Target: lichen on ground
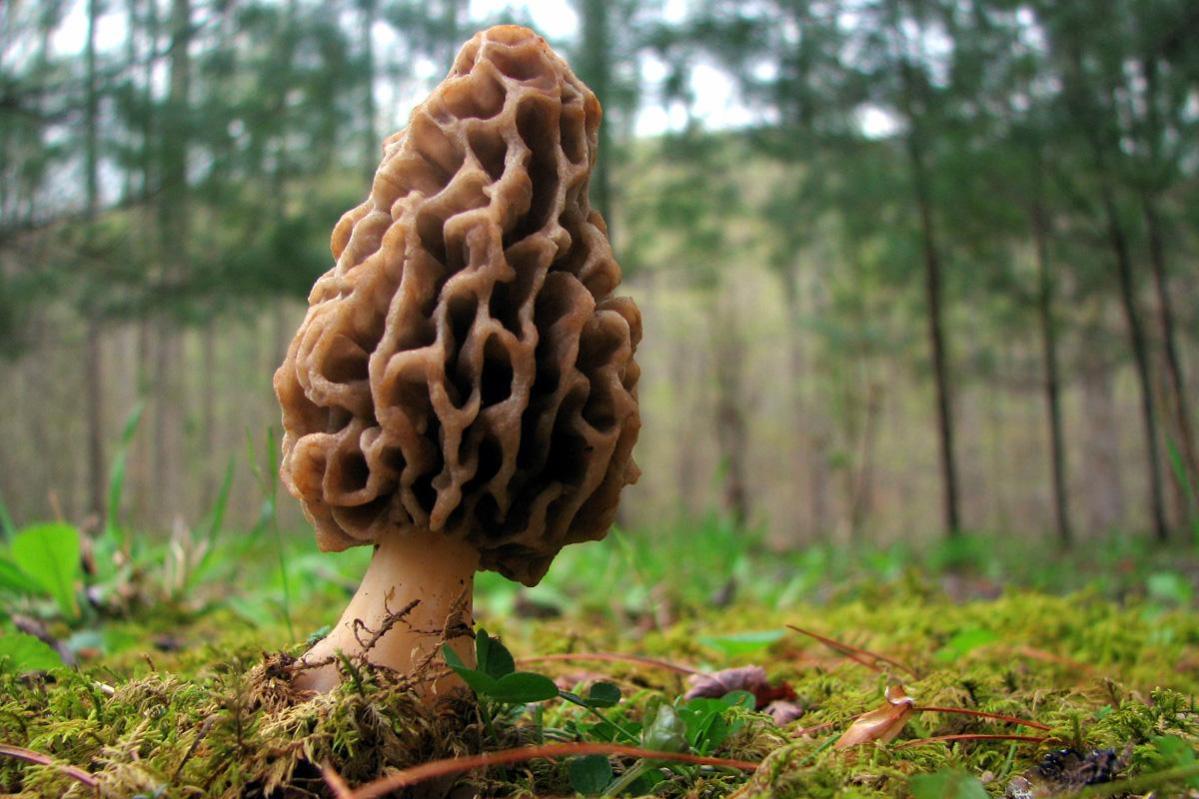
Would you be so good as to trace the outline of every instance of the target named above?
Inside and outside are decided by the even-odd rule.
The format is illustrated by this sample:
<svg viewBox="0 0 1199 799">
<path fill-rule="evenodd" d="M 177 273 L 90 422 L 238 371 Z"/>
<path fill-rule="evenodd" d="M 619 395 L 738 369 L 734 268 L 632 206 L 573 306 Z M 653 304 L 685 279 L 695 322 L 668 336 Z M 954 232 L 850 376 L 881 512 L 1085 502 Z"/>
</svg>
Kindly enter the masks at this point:
<svg viewBox="0 0 1199 799">
<path fill-rule="evenodd" d="M 690 609 L 668 625 L 585 612 L 546 620 L 488 619 L 518 658 L 570 652 L 637 653 L 711 672 L 739 665 L 760 664 L 774 683 L 790 685 L 804 713 L 781 728 L 765 715 L 736 706 L 727 712 L 736 730 L 706 755 L 762 762 L 755 774 L 701 767 L 651 768 L 661 780 L 631 786 L 667 797 L 909 797 L 914 775 L 962 772 L 980 780 L 989 794 L 1001 797 L 1017 777 L 1032 777 L 1037 795 L 1061 795 L 1063 786 L 1042 780 L 1038 766 L 1050 752 L 1111 750 L 1112 778 L 1156 773 L 1192 758 L 1199 736 L 1194 696 L 1199 686 L 1199 621 L 1192 612 L 1135 602 L 1121 605 L 1090 592 L 1061 597 L 1014 591 L 997 599 L 956 603 L 919 581 L 900 581 L 832 604 L 771 610 L 750 602 L 718 610 Z M 136 646 L 48 675 L 0 675 L 0 742 L 50 756 L 55 765 L 37 765 L 0 757 L 0 791 L 26 796 L 89 796 L 93 792 L 60 768 L 72 764 L 94 776 L 104 797 L 328 796 L 319 768 L 328 765 L 354 786 L 409 766 L 471 752 L 604 734 L 585 710 L 557 699 L 497 715 L 489 727 L 469 698 L 432 708 L 416 700 L 408 685 L 392 675 L 348 666 L 342 686 L 330 695 L 302 700 L 287 685 L 288 657 L 302 651 L 279 626 L 252 628 L 219 609 L 182 623 L 173 615 L 112 624 L 114 634 L 161 644 Z M 682 706 L 687 678 L 673 671 L 635 662 L 552 660 L 522 664 L 569 687 L 609 680 L 621 688 L 622 702 L 606 711 L 611 721 L 641 729 L 664 703 Z M 1048 724 L 1048 732 L 972 716 L 926 711 L 913 712 L 894 741 L 840 749 L 832 745 L 857 716 L 882 705 L 887 685 L 899 681 L 918 707 L 966 708 Z M 568 761 L 536 761 L 461 775 L 434 786 L 444 792 L 455 781 L 487 796 L 570 796 Z M 795 624 L 891 658 L 907 667 L 874 671 L 785 626 Z M 969 734 L 1020 735 L 1047 739 L 908 743 L 917 739 Z M 298 610 L 299 618 L 317 620 L 329 611 L 316 605 Z M 617 776 L 633 766 L 633 758 L 611 758 Z M 1156 795 L 1187 795 L 1181 782 Z"/>
</svg>

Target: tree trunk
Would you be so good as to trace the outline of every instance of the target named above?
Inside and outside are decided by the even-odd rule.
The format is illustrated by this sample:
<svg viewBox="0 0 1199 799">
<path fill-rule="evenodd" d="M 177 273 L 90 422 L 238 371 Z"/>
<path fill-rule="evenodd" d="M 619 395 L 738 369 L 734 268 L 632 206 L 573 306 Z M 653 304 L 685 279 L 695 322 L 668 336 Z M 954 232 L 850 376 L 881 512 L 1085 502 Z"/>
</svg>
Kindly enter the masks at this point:
<svg viewBox="0 0 1199 799">
<path fill-rule="evenodd" d="M 138 158 L 141 195 L 148 196 L 155 185 L 161 164 L 155 146 L 161 117 L 153 92 L 156 59 L 148 56 L 158 50 L 160 30 L 157 2 L 145 2 L 143 14 L 138 12 L 142 0 L 128 0 L 128 12 L 131 28 L 136 23 L 144 32 L 147 55 L 145 59 L 141 77 L 140 100 L 145 110 L 142 114 Z M 158 406 L 154 384 L 156 339 L 155 326 L 150 312 L 143 310 L 137 321 L 136 340 L 136 391 L 138 402 L 143 403 L 142 427 L 146 430 L 157 416 Z M 134 439 L 130 470 L 134 502 L 131 515 L 136 524 L 148 522 L 154 510 L 153 502 L 157 494 L 154 472 L 156 454 L 149 433 L 142 433 Z M 163 238 L 158 229 L 144 226 L 135 233 L 138 245 L 149 258 L 161 259 L 158 243 Z M 156 220 L 161 229 L 161 216 Z"/>
<path fill-rule="evenodd" d="M 134 489 L 132 518 L 139 522 L 147 520 L 152 512 L 151 501 L 155 493 L 153 486 L 153 470 L 155 453 L 151 446 L 151 437 L 146 434 L 138 434 L 133 441 L 130 472 L 131 482 Z M 149 424 L 144 408 L 152 399 L 154 368 L 156 364 L 154 326 L 150 319 L 143 317 L 137 321 L 135 348 L 135 382 L 137 401 L 143 404 L 142 426 L 147 428 Z"/>
<path fill-rule="evenodd" d="M 217 372 L 216 357 L 217 337 L 215 325 L 210 323 L 201 332 L 201 354 L 202 362 L 200 386 L 201 404 L 202 448 L 200 461 L 204 471 L 204 494 L 202 501 L 204 508 L 209 508 L 215 500 L 217 486 L 221 478 L 219 465 L 216 459 L 218 444 L 216 416 L 216 396 Z"/>
<path fill-rule="evenodd" d="M 746 454 L 748 450 L 748 431 L 744 406 L 745 399 L 742 388 L 745 351 L 738 324 L 733 319 L 727 319 L 714 330 L 715 338 L 713 352 L 715 356 L 717 441 L 720 453 L 720 463 L 724 473 L 725 506 L 735 524 L 742 527 L 750 519 L 750 505 L 746 467 Z"/>
<path fill-rule="evenodd" d="M 149 511 L 156 524 L 169 524 L 171 518 L 178 508 L 176 504 L 177 492 L 174 479 L 176 472 L 175 457 L 177 452 L 174 439 L 176 417 L 172 407 L 178 396 L 172 389 L 171 353 L 173 349 L 174 332 L 165 317 L 160 317 L 154 325 L 155 331 L 153 379 L 155 392 L 155 409 L 153 435 L 153 467 L 149 477 Z"/>
<path fill-rule="evenodd" d="M 1072 100 L 1073 110 L 1090 149 L 1108 241 L 1111 248 L 1116 268 L 1121 306 L 1125 317 L 1139 388 L 1147 462 L 1151 522 L 1156 540 L 1165 541 L 1169 535 L 1163 504 L 1156 412 L 1148 346 L 1136 298 L 1135 276 L 1126 232 L 1117 207 L 1108 161 L 1108 152 L 1120 155 L 1118 132 L 1110 129 L 1114 115 L 1113 87 L 1109 86 L 1105 89 L 1108 98 L 1107 107 L 1103 107 L 1101 96 L 1092 95 L 1089 83 L 1083 68 L 1084 59 L 1078 41 L 1068 40 L 1066 44 L 1072 83 L 1068 96 Z"/>
<path fill-rule="evenodd" d="M 1061 409 L 1056 325 L 1053 312 L 1053 281 L 1049 263 L 1047 226 L 1038 184 L 1031 213 L 1031 219 L 1038 275 L 1037 305 L 1044 367 L 1044 393 L 1048 425 L 1055 519 L 1059 543 L 1067 549 L 1073 542 L 1073 532 L 1069 509 L 1065 448 Z"/>
<path fill-rule="evenodd" d="M 1117 270 L 1121 303 L 1128 329 L 1140 393 L 1141 407 L 1145 437 L 1150 495 L 1150 509 L 1155 537 L 1160 542 L 1167 541 L 1169 534 L 1164 509 L 1159 452 L 1157 422 L 1147 342 L 1136 298 L 1135 277 L 1126 235 L 1114 200 L 1112 188 L 1104 176 L 1100 185 L 1101 200 L 1106 218 L 1107 232 Z"/>
<path fill-rule="evenodd" d="M 101 325 L 93 318 L 88 320 L 85 332 L 86 341 L 83 349 L 87 405 L 88 475 L 89 497 L 88 511 L 95 523 L 95 529 L 102 529 L 104 524 L 106 483 L 106 461 L 104 441 L 104 413 L 103 394 L 104 388 L 101 334 Z"/>
<path fill-rule="evenodd" d="M 1109 533 L 1123 526 L 1127 517 L 1122 466 L 1123 460 L 1120 442 L 1121 415 L 1116 410 L 1113 382 L 1109 367 L 1100 353 L 1091 348 L 1084 348 L 1081 369 L 1081 384 L 1083 397 L 1084 435 L 1082 439 L 1083 458 L 1087 466 L 1087 479 L 1084 484 L 1087 527 L 1098 532 Z"/>
<path fill-rule="evenodd" d="M 935 401 L 943 498 L 943 515 L 947 538 L 957 538 L 961 531 L 959 478 L 955 446 L 955 432 L 948 371 L 948 361 L 942 309 L 943 296 L 941 255 L 932 205 L 931 181 L 925 159 L 924 142 L 927 136 L 922 117 L 916 107 L 916 92 L 923 89 L 924 83 L 917 87 L 914 63 L 922 63 L 922 44 L 917 40 L 915 56 L 906 39 L 911 35 L 903 27 L 898 0 L 889 0 L 888 9 L 896 50 L 892 55 L 898 63 L 901 83 L 899 100 L 902 113 L 908 123 L 906 142 L 915 202 L 919 215 L 924 266 L 927 324 L 935 387 Z M 916 21 L 918 30 L 924 26 L 919 14 Z"/>
<path fill-rule="evenodd" d="M 881 409 L 882 392 L 879 383 L 870 381 L 866 389 L 867 393 L 858 459 L 858 465 L 853 477 L 853 487 L 850 499 L 850 540 L 855 546 L 864 543 L 865 523 L 871 512 L 873 497 L 874 455 L 876 444 L 878 426 L 877 422 Z"/>
<path fill-rule="evenodd" d="M 787 340 L 790 369 L 792 400 L 791 414 L 794 421 L 794 467 L 793 480 L 796 498 L 805 496 L 803 478 L 806 474 L 808 505 L 806 512 L 806 532 L 810 540 L 826 539 L 830 528 L 828 506 L 827 435 L 817 431 L 821 423 L 805 397 L 804 382 L 807 373 L 805 344 L 802 333 L 802 308 L 799 278 L 794 269 L 788 269 L 783 275 L 787 323 Z"/>
<path fill-rule="evenodd" d="M 590 87 L 606 111 L 610 112 L 611 92 L 611 41 L 610 0 L 580 0 L 582 50 L 578 66 L 580 78 Z M 598 157 L 590 181 L 591 205 L 603 216 L 609 227 L 609 238 L 612 234 L 611 192 L 609 165 L 614 157 L 611 151 L 610 122 L 600 125 L 598 136 Z"/>
<path fill-rule="evenodd" d="M 377 115 L 374 91 L 374 80 L 376 70 L 372 31 L 377 18 L 377 0 L 361 0 L 362 24 L 362 31 L 361 35 L 364 49 L 364 63 L 365 75 L 363 115 L 364 119 L 362 165 L 363 172 L 368 182 L 372 181 L 381 156 L 381 141 L 377 134 Z"/>
<path fill-rule="evenodd" d="M 908 135 L 907 145 L 920 221 L 922 246 L 924 259 L 928 333 L 935 384 L 935 400 L 943 492 L 943 509 L 946 532 L 950 538 L 957 537 L 961 530 L 959 478 L 955 449 L 955 433 L 949 379 L 942 307 L 943 297 L 941 258 L 931 203 L 929 180 L 919 133 L 914 132 Z"/>
<path fill-rule="evenodd" d="M 1161 85 L 1157 55 L 1150 53 L 1140 60 L 1145 80 L 1145 124 L 1149 155 L 1149 164 L 1140 186 L 1141 209 L 1148 240 L 1151 266 L 1158 303 L 1158 317 L 1163 339 L 1170 411 L 1173 415 L 1184 473 L 1181 477 L 1184 509 L 1186 495 L 1199 491 L 1199 464 L 1189 410 L 1185 378 L 1178 349 L 1173 307 L 1170 294 L 1165 242 L 1165 233 L 1157 202 L 1162 181 L 1159 177 L 1164 168 L 1162 156 L 1163 125 L 1158 102 Z M 1199 509 L 1187 508 L 1181 518 L 1192 515 Z"/>
<path fill-rule="evenodd" d="M 170 23 L 171 37 L 168 108 L 164 133 L 169 144 L 163 151 L 163 184 L 164 202 L 160 209 L 160 250 L 163 261 L 163 280 L 168 287 L 187 272 L 189 262 L 190 220 L 189 216 L 187 166 L 190 134 L 189 103 L 191 76 L 190 44 L 191 36 L 191 0 L 172 0 Z M 155 374 L 157 393 L 155 479 L 159 481 L 160 519 L 168 522 L 183 509 L 180 493 L 181 462 L 183 457 L 181 404 L 184 399 L 178 385 L 183 351 L 179 334 L 169 317 L 171 309 L 162 308 L 160 314 Z"/>
<path fill-rule="evenodd" d="M 81 349 L 84 362 L 86 408 L 88 483 L 88 513 L 94 518 L 97 529 L 103 526 L 106 492 L 103 396 L 104 385 L 101 338 L 101 327 L 96 309 L 87 307 L 85 302 L 84 314 L 87 320 L 84 345 Z M 99 13 L 99 0 L 87 0 L 88 21 L 85 50 L 86 76 L 85 152 L 86 168 L 85 178 L 88 228 L 85 247 L 85 257 L 91 258 L 95 224 L 99 209 L 98 158 L 98 94 L 96 74 L 96 32 Z"/>
<path fill-rule="evenodd" d="M 1183 476 L 1192 492 L 1199 491 L 1199 458 L 1196 453 L 1194 435 L 1189 410 L 1186 383 L 1178 347 L 1172 300 L 1170 293 L 1163 232 L 1160 218 L 1153 198 L 1146 192 L 1142 197 L 1142 210 L 1148 238 L 1151 265 L 1157 299 L 1159 323 L 1162 331 L 1166 369 L 1169 385 L 1170 404 L 1177 430 L 1180 452 L 1186 472 Z"/>
<path fill-rule="evenodd" d="M 697 362 L 702 364 L 702 354 L 693 350 L 690 339 L 683 337 L 673 344 L 674 350 L 668 374 L 672 387 L 672 398 L 676 401 L 678 426 L 675 431 L 676 455 L 675 483 L 678 500 L 685 516 L 693 516 L 706 511 L 705 501 L 697 501 L 696 487 L 705 481 L 700 477 L 698 443 L 700 438 L 693 426 L 697 417 L 695 383 L 694 376 Z"/>
</svg>

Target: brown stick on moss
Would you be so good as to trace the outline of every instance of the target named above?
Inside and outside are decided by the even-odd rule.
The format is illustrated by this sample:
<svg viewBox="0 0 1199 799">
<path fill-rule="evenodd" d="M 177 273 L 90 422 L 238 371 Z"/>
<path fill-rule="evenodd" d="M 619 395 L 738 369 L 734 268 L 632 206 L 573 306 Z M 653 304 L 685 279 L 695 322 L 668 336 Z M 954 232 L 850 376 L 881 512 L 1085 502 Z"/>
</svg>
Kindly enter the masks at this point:
<svg viewBox="0 0 1199 799">
<path fill-rule="evenodd" d="M 389 138 L 368 199 L 341 219 L 331 237 L 336 264 L 312 288 L 309 311 L 274 379 L 284 423 L 282 478 L 316 527 L 318 542 L 325 551 L 372 543 L 378 546 L 367 577 L 337 626 L 305 659 L 322 665 L 299 678 L 302 687 L 327 691 L 338 679 L 331 658 L 338 650 L 407 673 L 429 655 L 463 595 L 469 623 L 469 589 L 475 569 L 492 569 L 529 586 L 538 583 L 563 545 L 602 538 L 613 521 L 622 488 L 639 476 L 631 455 L 640 425 L 636 392 L 639 369 L 633 357 L 642 332 L 639 312 L 632 300 L 612 295 L 621 280 L 602 218 L 588 205 L 588 183 L 596 158 L 600 103 L 539 36 L 520 26 L 499 26 L 478 34 L 461 49 L 449 75 L 413 113 L 405 130 Z M 363 640 L 392 614 L 419 599 L 419 603 L 366 651 Z"/>
</svg>

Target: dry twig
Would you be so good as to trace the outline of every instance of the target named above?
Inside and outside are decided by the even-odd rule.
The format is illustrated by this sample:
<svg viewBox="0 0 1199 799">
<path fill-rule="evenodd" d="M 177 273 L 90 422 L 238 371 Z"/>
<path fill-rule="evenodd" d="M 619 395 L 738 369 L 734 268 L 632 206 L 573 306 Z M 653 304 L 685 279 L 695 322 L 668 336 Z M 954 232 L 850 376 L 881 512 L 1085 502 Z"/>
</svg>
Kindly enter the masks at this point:
<svg viewBox="0 0 1199 799">
<path fill-rule="evenodd" d="M 788 624 L 788 628 L 803 635 L 810 637 L 824 644 L 835 651 L 866 667 L 881 673 L 882 669 L 878 664 L 885 663 L 905 672 L 914 678 L 919 679 L 919 675 L 911 668 L 906 665 L 886 656 L 846 644 L 811 631 Z"/>
<path fill-rule="evenodd" d="M 566 653 L 552 654 L 522 658 L 517 662 L 524 664 L 538 662 L 587 660 L 609 662 L 619 662 L 654 667 L 685 675 L 702 675 L 706 673 L 687 666 L 644 656 L 602 652 L 594 653 Z"/>
<path fill-rule="evenodd" d="M 349 790 L 340 775 L 327 764 L 322 769 L 323 775 L 338 799 L 373 799 L 384 796 L 398 789 L 436 778 L 460 773 L 484 767 L 517 763 L 539 758 L 555 758 L 592 755 L 614 755 L 655 760 L 680 762 L 750 771 L 757 770 L 758 762 L 701 756 L 687 753 L 670 753 L 617 744 L 579 742 L 548 744 L 483 753 L 471 756 L 445 759 L 413 767 Z"/>
<path fill-rule="evenodd" d="M 0 756 L 5 756 L 39 765 L 54 767 L 67 776 L 93 789 L 98 791 L 98 783 L 92 775 L 82 769 L 75 766 L 56 763 L 51 757 L 25 748 L 6 744 L 0 744 Z"/>
</svg>

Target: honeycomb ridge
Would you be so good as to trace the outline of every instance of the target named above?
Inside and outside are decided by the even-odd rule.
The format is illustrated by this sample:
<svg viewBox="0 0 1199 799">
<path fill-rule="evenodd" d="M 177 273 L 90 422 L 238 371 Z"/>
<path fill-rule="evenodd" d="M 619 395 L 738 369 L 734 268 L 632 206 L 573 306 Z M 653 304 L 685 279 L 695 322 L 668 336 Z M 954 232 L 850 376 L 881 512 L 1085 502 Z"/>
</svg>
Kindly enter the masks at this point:
<svg viewBox="0 0 1199 799">
<path fill-rule="evenodd" d="M 602 110 L 595 96 L 537 34 L 517 26 L 499 26 L 480 33 L 463 46 L 445 80 L 412 112 L 407 128 L 388 138 L 367 201 L 342 216 L 331 237 L 335 266 L 315 282 L 307 314 L 273 380 L 284 417 L 282 479 L 315 526 L 321 549 L 340 550 L 417 528 L 465 538 L 480 550 L 482 567 L 534 586 L 563 545 L 603 537 L 614 520 L 621 490 L 639 476 L 631 454 L 640 428 L 635 350 L 641 336 L 641 315 L 630 298 L 612 296 L 621 279 L 601 216 L 590 208 L 587 191 Z"/>
</svg>

